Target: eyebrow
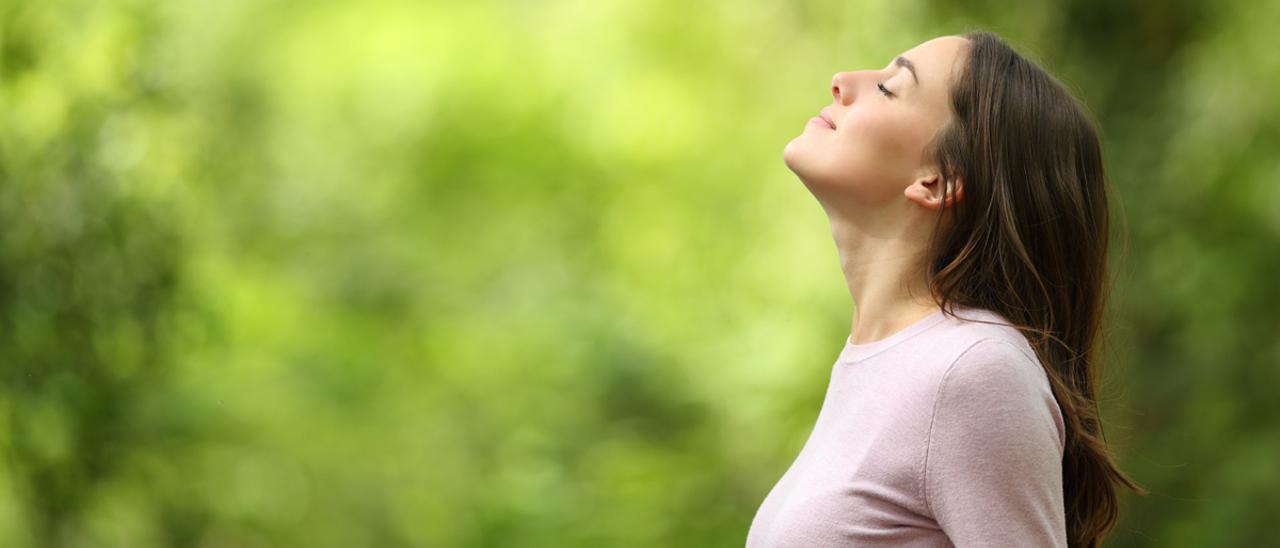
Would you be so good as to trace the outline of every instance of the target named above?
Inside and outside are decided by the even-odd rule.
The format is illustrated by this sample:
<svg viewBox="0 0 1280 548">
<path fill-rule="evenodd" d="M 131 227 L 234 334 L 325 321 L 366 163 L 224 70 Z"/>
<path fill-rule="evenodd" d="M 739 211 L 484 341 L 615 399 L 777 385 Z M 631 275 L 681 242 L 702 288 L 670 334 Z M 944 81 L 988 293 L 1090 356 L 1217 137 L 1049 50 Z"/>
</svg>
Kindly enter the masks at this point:
<svg viewBox="0 0 1280 548">
<path fill-rule="evenodd" d="M 894 64 L 908 69 L 911 73 L 916 84 L 919 85 L 919 80 L 913 63 L 905 57 L 899 56 L 894 59 Z"/>
</svg>

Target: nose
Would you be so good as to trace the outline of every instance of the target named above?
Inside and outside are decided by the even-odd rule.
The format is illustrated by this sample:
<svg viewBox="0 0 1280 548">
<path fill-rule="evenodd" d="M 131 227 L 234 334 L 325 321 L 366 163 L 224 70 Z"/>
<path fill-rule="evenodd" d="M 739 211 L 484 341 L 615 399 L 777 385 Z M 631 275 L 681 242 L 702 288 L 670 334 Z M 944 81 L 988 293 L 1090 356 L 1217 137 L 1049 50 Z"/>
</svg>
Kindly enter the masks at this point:
<svg viewBox="0 0 1280 548">
<path fill-rule="evenodd" d="M 841 104 L 847 106 L 853 97 L 853 87 L 849 79 L 851 75 L 846 72 L 839 72 L 834 75 L 831 82 L 831 92 L 836 102 Z"/>
</svg>

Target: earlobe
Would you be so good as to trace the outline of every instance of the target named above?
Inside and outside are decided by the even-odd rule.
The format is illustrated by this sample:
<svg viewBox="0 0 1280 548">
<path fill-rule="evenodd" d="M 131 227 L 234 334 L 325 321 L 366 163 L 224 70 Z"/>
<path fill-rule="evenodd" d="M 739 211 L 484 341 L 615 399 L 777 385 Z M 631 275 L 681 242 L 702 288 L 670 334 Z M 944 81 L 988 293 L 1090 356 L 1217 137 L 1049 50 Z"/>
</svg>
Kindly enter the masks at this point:
<svg viewBox="0 0 1280 548">
<path fill-rule="evenodd" d="M 940 203 L 939 199 L 931 192 L 927 186 L 916 186 L 916 192 L 918 196 L 918 202 L 922 205 L 931 209 L 936 209 L 939 207 Z"/>
</svg>

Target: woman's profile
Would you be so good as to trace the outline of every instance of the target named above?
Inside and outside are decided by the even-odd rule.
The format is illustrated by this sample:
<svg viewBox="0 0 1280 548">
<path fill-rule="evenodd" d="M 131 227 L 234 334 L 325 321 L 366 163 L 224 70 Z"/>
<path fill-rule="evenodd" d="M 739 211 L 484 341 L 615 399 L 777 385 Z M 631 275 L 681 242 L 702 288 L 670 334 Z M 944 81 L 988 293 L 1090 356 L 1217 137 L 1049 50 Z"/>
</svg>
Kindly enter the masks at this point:
<svg viewBox="0 0 1280 548">
<path fill-rule="evenodd" d="M 988 31 L 931 39 L 897 56 L 884 69 L 836 73 L 832 81 L 832 101 L 784 148 L 784 160 L 827 213 L 854 308 L 850 332 L 836 361 L 818 418 L 803 448 L 758 508 L 746 540 L 748 547 L 817 546 L 1097 546 L 1118 520 L 1118 487 L 1146 493 L 1112 461 L 1101 427 L 1095 391 L 1100 363 L 1100 332 L 1107 300 L 1108 197 L 1099 137 L 1091 116 L 1060 82 Z"/>
</svg>

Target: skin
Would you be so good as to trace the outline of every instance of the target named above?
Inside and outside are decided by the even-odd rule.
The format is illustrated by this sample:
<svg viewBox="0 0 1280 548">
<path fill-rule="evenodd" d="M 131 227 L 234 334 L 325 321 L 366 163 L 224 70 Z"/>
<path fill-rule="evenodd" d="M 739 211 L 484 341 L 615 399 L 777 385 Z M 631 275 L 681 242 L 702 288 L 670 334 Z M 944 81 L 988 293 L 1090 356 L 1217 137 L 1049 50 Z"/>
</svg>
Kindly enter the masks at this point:
<svg viewBox="0 0 1280 548">
<path fill-rule="evenodd" d="M 920 44 L 900 54 L 914 63 L 918 84 L 909 70 L 890 61 L 884 69 L 835 73 L 832 82 L 832 103 L 823 109 L 837 127 L 811 122 L 784 148 L 784 161 L 820 203 L 830 221 L 843 272 L 854 305 L 850 333 L 853 344 L 867 344 L 889 336 L 938 310 L 924 281 L 924 252 L 939 208 L 943 205 L 943 184 L 938 168 L 924 158 L 927 144 L 952 118 L 949 102 L 949 85 L 962 70 L 969 40 L 956 36 L 942 36 Z M 948 202 L 963 199 L 963 181 L 957 181 Z M 876 84 L 880 83 L 896 96 L 885 97 Z"/>
</svg>

